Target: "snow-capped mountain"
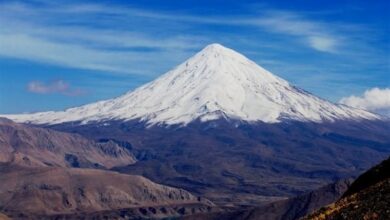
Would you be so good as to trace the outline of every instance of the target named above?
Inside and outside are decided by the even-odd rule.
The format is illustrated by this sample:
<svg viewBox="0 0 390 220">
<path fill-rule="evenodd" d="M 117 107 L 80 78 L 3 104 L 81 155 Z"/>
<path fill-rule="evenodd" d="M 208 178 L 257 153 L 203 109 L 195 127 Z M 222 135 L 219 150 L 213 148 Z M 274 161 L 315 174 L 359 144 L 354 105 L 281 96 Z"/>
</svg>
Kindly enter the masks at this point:
<svg viewBox="0 0 390 220">
<path fill-rule="evenodd" d="M 226 117 L 246 121 L 260 121 L 268 123 L 276 123 L 286 119 L 304 121 L 333 121 L 339 119 L 378 119 L 379 116 L 365 111 L 331 103 L 306 92 L 291 85 L 286 81 L 274 75 L 239 53 L 218 44 L 211 44 L 185 62 L 153 81 L 119 97 L 57 112 L 53 111 L 29 114 L 9 115 L 4 116 L 18 122 L 26 122 L 38 124 L 56 124 L 77 121 L 84 123 L 111 120 L 141 120 L 149 124 L 186 124 L 197 119 L 204 121 L 212 120 L 222 117 Z"/>
</svg>

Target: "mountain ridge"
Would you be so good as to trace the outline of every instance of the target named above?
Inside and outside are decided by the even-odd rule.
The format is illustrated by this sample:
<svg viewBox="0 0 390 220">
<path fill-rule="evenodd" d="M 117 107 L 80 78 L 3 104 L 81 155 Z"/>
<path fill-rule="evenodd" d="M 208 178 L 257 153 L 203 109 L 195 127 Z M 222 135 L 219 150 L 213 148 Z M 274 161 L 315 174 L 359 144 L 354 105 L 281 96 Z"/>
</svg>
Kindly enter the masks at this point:
<svg viewBox="0 0 390 220">
<path fill-rule="evenodd" d="M 180 209 L 193 210 L 193 213 L 208 211 L 215 206 L 209 201 L 181 189 L 158 184 L 140 175 L 128 175 L 108 170 L 113 167 L 127 165 L 136 163 L 136 159 L 130 151 L 131 147 L 122 143 L 109 140 L 98 142 L 86 139 L 80 135 L 61 132 L 29 125 L 15 123 L 8 119 L 0 118 L 0 219 L 5 219 L 5 215 L 17 219 L 60 219 L 56 215 L 67 215 L 71 219 L 78 215 L 88 215 L 97 212 L 124 209 L 130 209 L 132 218 L 138 219 L 142 217 L 147 218 L 177 216 L 183 215 Z"/>
<path fill-rule="evenodd" d="M 7 119 L 0 118 L 0 163 L 15 164 L 31 167 L 48 166 L 77 167 L 109 168 L 116 166 L 132 164 L 136 162 L 134 156 L 130 153 L 128 149 L 124 148 L 113 142 L 99 143 L 85 138 L 80 135 L 67 133 L 26 125 L 19 124 Z"/>
</svg>

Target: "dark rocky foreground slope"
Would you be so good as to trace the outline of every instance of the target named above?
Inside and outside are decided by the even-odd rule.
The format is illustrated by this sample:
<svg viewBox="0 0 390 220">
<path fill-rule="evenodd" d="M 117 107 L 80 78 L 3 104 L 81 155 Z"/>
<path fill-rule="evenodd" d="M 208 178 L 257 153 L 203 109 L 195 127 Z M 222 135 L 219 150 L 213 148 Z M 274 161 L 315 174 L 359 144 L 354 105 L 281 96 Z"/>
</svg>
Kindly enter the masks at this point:
<svg viewBox="0 0 390 220">
<path fill-rule="evenodd" d="M 390 158 L 389 158 L 360 176 L 350 187 L 341 199 L 336 202 L 324 207 L 305 217 L 303 220 L 327 220 L 350 219 L 385 220 L 390 219 Z"/>
</svg>

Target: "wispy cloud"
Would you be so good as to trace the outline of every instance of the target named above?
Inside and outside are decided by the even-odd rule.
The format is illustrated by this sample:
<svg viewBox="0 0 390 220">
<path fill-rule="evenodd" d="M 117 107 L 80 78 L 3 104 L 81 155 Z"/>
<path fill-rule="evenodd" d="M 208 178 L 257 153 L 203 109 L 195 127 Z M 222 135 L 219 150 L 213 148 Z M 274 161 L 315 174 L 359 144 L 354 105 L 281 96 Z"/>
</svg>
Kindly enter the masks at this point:
<svg viewBox="0 0 390 220">
<path fill-rule="evenodd" d="M 159 66 L 167 67 L 164 63 L 170 63 L 186 56 L 188 52 L 197 49 L 203 45 L 201 37 L 176 34 L 167 36 L 151 34 L 147 31 L 139 31 L 132 27 L 117 28 L 115 19 L 105 19 L 100 23 L 91 18 L 105 15 L 109 10 L 102 11 L 103 5 L 65 5 L 61 6 L 48 4 L 37 8 L 23 3 L 0 3 L 0 52 L 0 56 L 22 59 L 58 65 L 68 67 L 87 69 L 115 73 L 138 74 L 155 74 Z M 106 27 L 96 27 L 105 22 Z M 125 15 L 121 14 L 119 17 L 123 20 Z M 120 8 L 110 10 L 114 13 Z"/>
<path fill-rule="evenodd" d="M 155 62 L 163 62 L 170 58 L 174 58 L 174 56 L 168 56 L 168 51 L 155 51 L 152 53 L 145 51 L 129 51 L 102 49 L 92 47 L 88 47 L 73 43 L 52 41 L 29 35 L 21 34 L 0 34 L 0 55 L 8 57 L 16 58 L 59 65 L 62 66 L 102 71 L 116 73 L 145 74 L 151 74 L 154 68 L 146 68 L 149 66 L 155 64 Z"/>
<path fill-rule="evenodd" d="M 152 12 L 136 9 L 121 9 L 114 12 L 116 13 L 126 15 L 132 14 L 141 17 L 170 20 L 180 20 L 180 21 L 197 23 L 219 25 L 242 26 L 256 27 L 266 31 L 297 37 L 301 39 L 306 45 L 316 50 L 323 52 L 335 52 L 342 42 L 340 33 L 337 33 L 330 31 L 340 29 L 342 25 L 333 24 L 329 24 L 322 22 L 313 21 L 301 15 L 288 11 L 265 9 L 260 12 L 250 16 L 242 14 L 233 17 L 203 16 L 172 14 L 157 12 Z M 93 9 L 100 11 L 104 9 L 96 6 Z"/>
<path fill-rule="evenodd" d="M 329 37 L 319 36 L 310 36 L 306 38 L 310 46 L 320 51 L 330 52 L 334 52 L 336 51 L 336 47 L 339 42 L 333 38 Z"/>
<path fill-rule="evenodd" d="M 63 80 L 58 80 L 47 83 L 40 81 L 33 81 L 29 82 L 27 86 L 27 90 L 32 93 L 43 94 L 55 94 L 55 93 L 64 95 L 69 96 L 79 96 L 85 94 L 85 92 L 78 88 L 72 88 L 68 83 Z"/>
<path fill-rule="evenodd" d="M 377 88 L 374 88 L 367 90 L 360 96 L 354 96 L 354 95 L 347 97 L 341 98 L 340 103 L 354 107 L 363 109 L 367 110 L 381 114 L 386 115 L 390 117 L 390 88 L 382 88 L 384 89 Z"/>
<path fill-rule="evenodd" d="M 306 45 L 316 50 L 324 52 L 335 52 L 338 48 L 342 42 L 340 34 L 333 33 L 331 30 L 338 29 L 337 25 L 333 24 L 331 29 L 330 24 L 314 21 L 304 17 L 304 16 L 294 13 L 286 11 L 281 11 L 269 10 L 264 13 L 260 18 L 244 20 L 242 22 L 253 25 L 255 25 L 258 27 L 263 28 L 269 31 L 292 36 L 296 37 L 302 41 Z"/>
<path fill-rule="evenodd" d="M 142 10 L 137 8 L 110 6 L 99 4 L 68 4 L 48 3 L 42 4 L 38 7 L 26 3 L 0 3 L 0 45 L 0 56 L 4 56 L 36 61 L 71 67 L 89 69 L 109 72 L 128 73 L 156 74 L 156 65 L 167 63 L 177 62 L 206 44 L 215 41 L 208 35 L 196 35 L 183 30 L 191 30 L 191 24 L 216 25 L 256 28 L 262 31 L 293 37 L 297 41 L 308 47 L 321 52 L 338 52 L 342 37 L 332 33 L 328 24 L 313 21 L 295 13 L 285 11 L 265 10 L 261 12 L 249 15 L 237 15 L 233 17 L 203 16 L 176 13 L 172 14 L 163 12 Z M 172 29 L 171 33 L 163 32 Z M 172 30 L 177 28 L 181 30 Z M 333 29 L 337 28 L 333 25 Z"/>
<path fill-rule="evenodd" d="M 195 13 L 179 11 L 172 12 L 155 10 L 151 11 L 133 7 L 86 3 L 59 3 L 45 1 L 37 7 L 32 4 L 0 2 L 0 56 L 10 57 L 61 66 L 93 70 L 107 73 L 144 75 L 155 76 L 162 73 L 200 49 L 208 43 L 219 42 L 238 49 L 244 48 L 243 53 L 249 55 L 262 65 L 264 60 L 265 67 L 277 70 L 276 73 L 288 73 L 287 78 L 299 83 L 306 88 L 320 88 L 328 89 L 330 79 L 324 80 L 322 75 L 327 74 L 356 83 L 354 72 L 363 71 L 357 63 L 366 66 L 373 66 L 384 69 L 383 54 L 369 44 L 373 39 L 366 30 L 361 34 L 362 27 L 354 24 L 339 23 L 332 21 L 314 19 L 311 13 L 277 10 L 263 6 L 260 10 L 254 10 L 239 14 L 229 15 L 199 15 Z M 352 85 L 344 81 L 334 86 Z M 319 57 L 313 62 L 314 57 Z M 310 78 L 310 82 L 304 78 Z M 295 58 L 301 56 L 306 58 Z"/>
</svg>

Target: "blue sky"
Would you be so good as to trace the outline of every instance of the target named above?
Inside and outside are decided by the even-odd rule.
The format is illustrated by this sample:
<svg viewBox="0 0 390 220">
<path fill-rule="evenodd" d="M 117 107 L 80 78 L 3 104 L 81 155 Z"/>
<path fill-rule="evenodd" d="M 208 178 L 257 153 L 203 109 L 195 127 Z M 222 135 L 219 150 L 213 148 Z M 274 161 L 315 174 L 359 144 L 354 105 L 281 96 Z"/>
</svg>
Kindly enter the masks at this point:
<svg viewBox="0 0 390 220">
<path fill-rule="evenodd" d="M 390 87 L 390 6 L 388 1 L 309 1 L 305 0 L 285 1 L 207 1 L 198 0 L 185 1 L 0 1 L 0 113 L 14 113 L 50 110 L 58 110 L 120 95 L 157 77 L 185 60 L 208 44 L 217 42 L 240 52 L 275 74 L 308 91 L 335 102 L 343 98 L 353 95 L 357 96 L 375 87 L 381 90 Z"/>
</svg>

